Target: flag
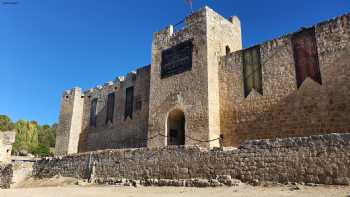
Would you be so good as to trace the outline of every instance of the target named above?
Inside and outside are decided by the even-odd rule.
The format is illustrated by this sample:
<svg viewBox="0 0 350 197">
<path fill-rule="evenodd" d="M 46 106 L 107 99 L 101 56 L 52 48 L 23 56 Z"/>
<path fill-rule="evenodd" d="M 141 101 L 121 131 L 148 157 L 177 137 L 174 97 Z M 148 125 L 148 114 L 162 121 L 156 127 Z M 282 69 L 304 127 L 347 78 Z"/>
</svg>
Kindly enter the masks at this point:
<svg viewBox="0 0 350 197">
<path fill-rule="evenodd" d="M 192 11 L 192 6 L 193 0 L 186 0 L 187 3 L 190 7 L 191 13 Z"/>
</svg>

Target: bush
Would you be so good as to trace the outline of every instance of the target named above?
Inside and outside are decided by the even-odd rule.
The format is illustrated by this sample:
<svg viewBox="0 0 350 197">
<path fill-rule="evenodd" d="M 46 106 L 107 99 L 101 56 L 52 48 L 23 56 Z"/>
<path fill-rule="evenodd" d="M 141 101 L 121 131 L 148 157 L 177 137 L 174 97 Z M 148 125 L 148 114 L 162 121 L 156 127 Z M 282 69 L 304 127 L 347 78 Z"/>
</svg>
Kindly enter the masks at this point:
<svg viewBox="0 0 350 197">
<path fill-rule="evenodd" d="M 53 155 L 50 151 L 49 147 L 48 147 L 44 145 L 41 144 L 39 145 L 35 148 L 32 150 L 32 154 L 33 154 L 40 157 L 44 157 L 53 156 Z"/>
<path fill-rule="evenodd" d="M 40 126 L 36 121 L 30 121 L 20 120 L 15 123 L 16 137 L 15 142 L 13 145 L 13 154 L 17 155 L 23 153 L 21 152 L 26 152 L 34 155 L 41 156 L 51 156 L 50 147 L 55 147 L 55 137 L 56 125 L 51 126 L 47 125 Z"/>
</svg>

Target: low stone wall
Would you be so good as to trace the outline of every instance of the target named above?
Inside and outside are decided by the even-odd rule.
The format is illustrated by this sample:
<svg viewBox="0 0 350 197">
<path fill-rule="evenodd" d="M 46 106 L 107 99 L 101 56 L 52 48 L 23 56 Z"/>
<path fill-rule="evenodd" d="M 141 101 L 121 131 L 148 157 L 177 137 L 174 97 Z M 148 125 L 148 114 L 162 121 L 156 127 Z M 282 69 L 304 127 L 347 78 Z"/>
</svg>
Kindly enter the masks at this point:
<svg viewBox="0 0 350 197">
<path fill-rule="evenodd" d="M 10 164 L 0 164 L 0 187 L 1 189 L 5 189 L 10 188 L 10 186 L 12 182 L 13 172 L 12 165 Z"/>
<path fill-rule="evenodd" d="M 88 153 L 71 155 L 63 157 L 48 158 L 37 161 L 34 165 L 33 175 L 40 178 L 48 178 L 57 175 L 87 179 L 91 178 L 99 182 L 107 182 L 112 179 L 148 180 L 153 179 L 174 179 L 178 180 L 189 179 L 212 179 L 218 176 L 227 175 L 247 183 L 270 181 L 282 183 L 297 182 L 344 185 L 349 184 L 350 176 L 350 134 L 330 134 L 307 137 L 298 137 L 281 139 L 259 140 L 247 141 L 237 149 L 227 151 L 202 149 L 198 147 L 172 147 L 148 149 L 149 148 L 114 150 L 107 150 Z"/>
</svg>

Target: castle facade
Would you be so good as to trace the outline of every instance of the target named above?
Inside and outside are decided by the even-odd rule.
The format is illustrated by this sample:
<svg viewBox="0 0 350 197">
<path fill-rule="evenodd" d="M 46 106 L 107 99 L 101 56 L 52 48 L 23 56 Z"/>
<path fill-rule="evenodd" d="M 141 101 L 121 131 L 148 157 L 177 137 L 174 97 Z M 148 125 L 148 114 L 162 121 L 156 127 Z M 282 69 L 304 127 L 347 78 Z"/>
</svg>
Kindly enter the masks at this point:
<svg viewBox="0 0 350 197">
<path fill-rule="evenodd" d="M 250 139 L 263 139 L 280 137 L 307 136 L 318 134 L 350 132 L 350 13 L 316 25 L 263 43 L 246 49 L 242 49 L 241 25 L 237 17 L 224 18 L 208 7 L 206 7 L 186 17 L 184 29 L 177 31 L 171 25 L 153 35 L 151 65 L 140 68 L 124 77 L 118 77 L 113 81 L 83 92 L 79 87 L 63 92 L 56 141 L 56 154 L 60 155 L 105 149 L 151 147 L 159 147 L 173 145 L 198 145 L 208 148 L 222 146 L 238 147 L 243 141 Z"/>
</svg>

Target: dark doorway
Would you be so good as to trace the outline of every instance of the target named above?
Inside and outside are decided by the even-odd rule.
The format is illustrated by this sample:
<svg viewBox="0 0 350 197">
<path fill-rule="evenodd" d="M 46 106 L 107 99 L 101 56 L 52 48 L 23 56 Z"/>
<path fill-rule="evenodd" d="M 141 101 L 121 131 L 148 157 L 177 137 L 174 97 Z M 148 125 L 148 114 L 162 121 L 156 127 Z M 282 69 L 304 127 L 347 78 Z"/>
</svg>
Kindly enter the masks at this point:
<svg viewBox="0 0 350 197">
<path fill-rule="evenodd" d="M 185 145 L 185 117 L 183 111 L 176 109 L 169 113 L 167 123 L 167 136 L 168 136 L 167 140 L 167 144 L 170 145 Z"/>
</svg>

